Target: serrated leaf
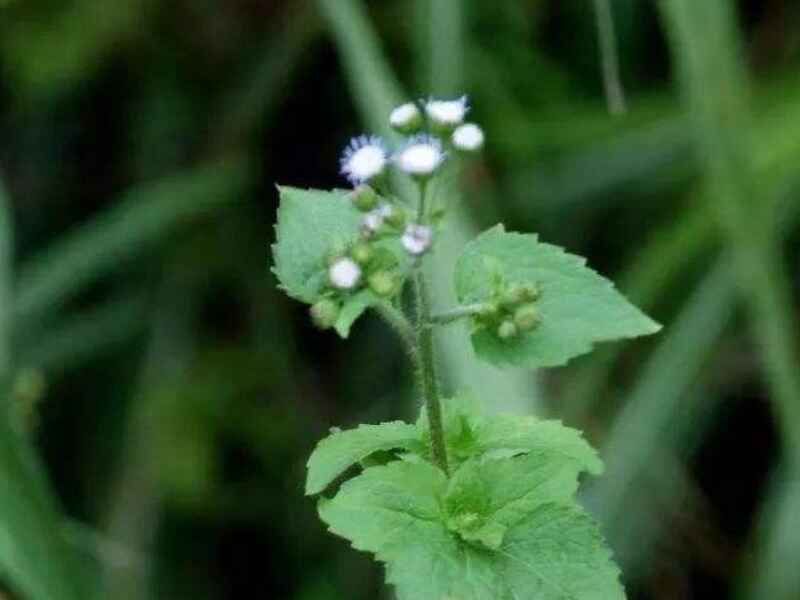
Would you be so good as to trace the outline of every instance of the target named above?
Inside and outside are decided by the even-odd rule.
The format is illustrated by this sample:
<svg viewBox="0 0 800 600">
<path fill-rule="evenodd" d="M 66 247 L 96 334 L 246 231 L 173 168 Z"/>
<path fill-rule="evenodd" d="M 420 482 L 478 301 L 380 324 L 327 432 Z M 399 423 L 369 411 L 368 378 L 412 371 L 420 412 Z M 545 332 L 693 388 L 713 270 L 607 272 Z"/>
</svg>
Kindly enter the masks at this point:
<svg viewBox="0 0 800 600">
<path fill-rule="evenodd" d="M 539 325 L 531 331 L 503 341 L 490 329 L 476 329 L 472 335 L 473 347 L 480 358 L 498 366 L 550 367 L 562 365 L 572 358 L 590 351 L 594 343 L 651 334 L 661 329 L 659 325 L 627 301 L 615 288 L 611 282 L 587 267 L 583 258 L 569 254 L 559 247 L 539 242 L 536 235 L 506 232 L 501 224 L 481 234 L 467 245 L 456 266 L 456 290 L 460 301 L 465 304 L 483 302 L 492 298 L 495 282 L 499 279 L 509 283 L 535 283 L 542 295 L 535 303 L 541 317 Z"/>
<path fill-rule="evenodd" d="M 502 543 L 506 530 L 524 518 L 538 505 L 549 502 L 569 503 L 578 489 L 578 475 L 585 469 L 580 461 L 556 451 L 541 450 L 517 457 L 485 461 L 475 459 L 464 464 L 450 480 L 444 502 L 448 515 L 448 525 L 459 532 L 465 540 L 476 540 L 491 548 L 498 548 Z"/>
<path fill-rule="evenodd" d="M 306 484 L 306 495 L 312 495 L 322 492 L 333 481 L 350 467 L 377 452 L 399 449 L 409 451 L 419 451 L 421 445 L 417 428 L 412 425 L 398 421 L 372 425 L 362 425 L 355 429 L 337 432 L 320 441 L 308 461 L 308 472 Z"/>
<path fill-rule="evenodd" d="M 546 494 L 506 531 L 502 543 L 495 549 L 469 542 L 447 528 L 446 517 L 441 507 L 447 484 L 445 475 L 430 464 L 397 461 L 385 466 L 371 468 L 344 484 L 334 499 L 319 502 L 320 515 L 332 532 L 351 540 L 354 548 L 372 553 L 386 565 L 388 581 L 395 586 L 398 600 L 622 600 L 625 596 L 618 579 L 619 574 L 592 521 L 578 506 L 551 502 L 552 496 Z M 486 464 L 497 465 L 500 460 Z"/>
<path fill-rule="evenodd" d="M 443 421 L 448 458 L 455 468 L 468 460 L 477 458 L 490 459 L 512 457 L 526 452 L 571 458 L 583 470 L 596 475 L 602 472 L 603 466 L 596 452 L 586 441 L 580 431 L 567 427 L 555 420 L 541 420 L 531 416 L 503 415 L 481 415 L 478 401 L 469 394 L 463 394 L 442 401 Z M 417 423 L 424 448 L 424 456 L 430 460 L 430 432 L 424 408 Z"/>
<path fill-rule="evenodd" d="M 543 504 L 507 532 L 503 546 L 499 551 L 505 558 L 502 570 L 504 581 L 511 593 L 507 598 L 515 600 L 623 600 L 627 597 L 619 579 L 620 572 L 602 538 L 597 524 L 579 507 L 554 504 Z"/>
<path fill-rule="evenodd" d="M 277 226 L 276 242 L 272 247 L 274 262 L 273 270 L 288 295 L 310 305 L 321 298 L 327 283 L 327 262 L 333 250 L 345 248 L 358 238 L 363 215 L 352 205 L 345 191 L 304 190 L 291 187 L 279 187 L 280 201 Z M 352 325 L 368 308 L 384 301 L 368 289 L 362 289 L 349 294 L 343 294 L 340 314 L 333 328 L 344 338 L 348 337 Z M 411 262 L 406 253 L 399 251 L 399 244 L 396 239 L 388 239 L 376 243 L 377 247 L 391 251 L 399 273 L 407 273 Z"/>
<path fill-rule="evenodd" d="M 603 465 L 596 452 L 586 441 L 580 431 L 565 426 L 558 420 L 540 420 L 532 416 L 494 415 L 478 417 L 475 428 L 480 450 L 485 457 L 500 457 L 526 453 L 539 455 L 558 456 L 571 460 L 582 469 L 594 475 L 599 475 L 603 470 Z"/>
<path fill-rule="evenodd" d="M 276 242 L 273 246 L 274 271 L 285 291 L 294 298 L 311 304 L 318 299 L 325 282 L 327 260 L 335 246 L 346 246 L 357 237 L 362 216 L 352 205 L 343 191 L 304 190 L 291 187 L 279 187 L 280 205 L 278 211 Z"/>
</svg>

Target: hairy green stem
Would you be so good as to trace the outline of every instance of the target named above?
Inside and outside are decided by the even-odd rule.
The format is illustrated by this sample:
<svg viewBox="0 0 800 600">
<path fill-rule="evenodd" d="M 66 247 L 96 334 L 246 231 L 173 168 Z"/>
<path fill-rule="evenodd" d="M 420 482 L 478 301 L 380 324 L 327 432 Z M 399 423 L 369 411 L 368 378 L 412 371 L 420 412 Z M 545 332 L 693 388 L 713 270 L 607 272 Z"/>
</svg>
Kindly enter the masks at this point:
<svg viewBox="0 0 800 600">
<path fill-rule="evenodd" d="M 474 303 L 476 304 L 465 305 L 456 307 L 443 312 L 431 315 L 428 324 L 429 327 L 435 325 L 445 325 L 467 317 L 478 315 L 488 306 L 484 303 Z"/>
<path fill-rule="evenodd" d="M 416 330 L 412 324 L 402 311 L 389 303 L 385 302 L 376 306 L 376 310 L 384 320 L 395 332 L 401 339 L 414 366 L 415 370 L 419 370 L 419 344 Z"/>
<path fill-rule="evenodd" d="M 414 274 L 413 283 L 417 313 L 417 320 L 418 362 L 416 370 L 417 380 L 424 398 L 431 435 L 433 459 L 437 466 L 443 470 L 445 474 L 449 474 L 442 417 L 441 401 L 436 373 L 433 337 L 433 329 L 427 325 L 430 319 L 430 310 L 424 278 L 421 269 L 417 269 Z"/>
<path fill-rule="evenodd" d="M 418 223 L 422 224 L 424 220 L 426 212 L 426 201 L 428 181 L 424 179 L 419 183 L 419 199 L 417 215 L 417 219 Z"/>
</svg>

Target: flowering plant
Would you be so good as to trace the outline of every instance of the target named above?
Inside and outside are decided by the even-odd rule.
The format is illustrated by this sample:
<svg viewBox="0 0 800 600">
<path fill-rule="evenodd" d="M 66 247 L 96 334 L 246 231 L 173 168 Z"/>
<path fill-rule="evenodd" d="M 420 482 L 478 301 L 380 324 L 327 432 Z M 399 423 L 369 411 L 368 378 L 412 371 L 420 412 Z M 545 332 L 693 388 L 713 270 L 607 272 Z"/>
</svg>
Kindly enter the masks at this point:
<svg viewBox="0 0 800 600">
<path fill-rule="evenodd" d="M 391 126 L 408 139 L 394 151 L 378 136 L 361 136 L 351 141 L 342 155 L 341 171 L 354 187 L 349 191 L 319 191 L 282 187 L 273 268 L 288 295 L 309 304 L 313 323 L 347 337 L 353 324 L 368 309 L 375 309 L 402 338 L 414 368 L 423 406 L 417 423 L 392 422 L 335 432 L 319 443 L 309 460 L 306 494 L 319 496 L 319 515 L 332 532 L 350 540 L 356 549 L 370 552 L 386 566 L 387 581 L 395 586 L 399 600 L 444 600 L 535 599 L 616 600 L 625 597 L 618 572 L 594 522 L 574 499 L 580 473 L 600 474 L 603 464 L 579 432 L 556 422 L 527 417 L 484 415 L 468 392 L 442 400 L 436 372 L 434 329 L 460 320 L 467 323 L 476 357 L 495 365 L 535 368 L 562 365 L 599 342 L 654 333 L 660 327 L 620 295 L 611 283 L 586 266 L 585 260 L 538 240 L 535 235 L 508 232 L 499 224 L 467 244 L 456 266 L 455 285 L 460 306 L 432 315 L 422 268 L 425 255 L 434 250 L 446 209 L 430 186 L 455 159 L 481 150 L 485 135 L 478 125 L 464 122 L 469 109 L 466 97 L 404 104 L 388 115 Z M 400 191 L 416 188 L 415 199 L 404 198 Z"/>
</svg>

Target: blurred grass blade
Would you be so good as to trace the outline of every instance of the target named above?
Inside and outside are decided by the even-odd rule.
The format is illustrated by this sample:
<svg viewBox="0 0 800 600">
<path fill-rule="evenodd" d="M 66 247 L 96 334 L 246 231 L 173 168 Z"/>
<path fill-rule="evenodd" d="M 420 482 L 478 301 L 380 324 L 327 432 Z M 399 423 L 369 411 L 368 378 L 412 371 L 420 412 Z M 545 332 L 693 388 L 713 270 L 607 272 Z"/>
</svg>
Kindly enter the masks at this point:
<svg viewBox="0 0 800 600">
<path fill-rule="evenodd" d="M 664 0 L 661 5 L 671 38 L 673 52 L 680 69 L 682 84 L 691 109 L 697 135 L 696 143 L 704 163 L 714 207 L 735 259 L 740 290 L 748 305 L 752 331 L 764 354 L 763 363 L 783 440 L 785 456 L 784 476 L 796 480 L 800 475 L 800 360 L 796 346 L 797 324 L 794 312 L 791 283 L 783 267 L 784 258 L 778 241 L 772 236 L 772 220 L 767 203 L 760 201 L 763 193 L 754 174 L 754 165 L 746 154 L 753 135 L 745 102 L 747 95 L 733 4 L 722 0 Z M 756 575 L 754 598 L 762 598 L 758 590 L 794 590 L 785 596 L 770 595 L 774 600 L 793 599 L 800 584 L 800 574 L 795 570 L 765 569 Z M 790 533 L 777 528 L 770 532 L 776 539 L 763 542 L 767 554 L 777 547 L 800 547 L 800 527 Z M 792 505 L 792 497 L 770 501 L 770 506 Z"/>
<path fill-rule="evenodd" d="M 11 211 L 11 202 L 1 178 L 0 181 L 0 386 L 10 374 L 12 354 L 11 349 L 11 320 L 13 301 L 13 217 Z"/>
<path fill-rule="evenodd" d="M 309 46 L 321 33 L 321 20 L 311 9 L 311 4 L 305 1 L 298 4 L 282 22 L 274 26 L 275 31 L 258 55 L 253 67 L 243 78 L 244 82 L 238 86 L 226 97 L 223 105 L 219 111 L 220 121 L 210 137 L 214 146 L 234 146 L 254 130 L 261 130 L 258 124 L 273 114 L 280 101 L 291 89 L 291 83 L 300 70 L 298 66 L 309 54 Z"/>
<path fill-rule="evenodd" d="M 748 154 L 753 132 L 745 100 L 747 95 L 733 5 L 722 0 L 665 0 L 662 4 L 672 41 L 672 47 L 680 68 L 681 79 L 695 125 L 697 147 L 707 175 L 711 205 L 725 234 L 735 262 L 740 290 L 748 304 L 753 333 L 765 352 L 764 365 L 787 449 L 800 465 L 800 370 L 796 369 L 800 361 L 795 344 L 797 329 L 792 306 L 790 283 L 782 265 L 783 257 L 772 231 L 765 191 L 756 185 L 753 162 Z"/>
<path fill-rule="evenodd" d="M 620 75 L 618 51 L 612 11 L 610 0 L 593 0 L 594 9 L 597 25 L 603 80 L 608 108 L 610 113 L 614 115 L 619 115 L 626 112 L 626 101 Z"/>
<path fill-rule="evenodd" d="M 597 481 L 590 490 L 590 496 L 602 521 L 610 523 L 624 518 L 624 509 L 627 495 L 638 474 L 648 467 L 656 449 L 662 445 L 665 432 L 669 432 L 680 402 L 699 373 L 704 362 L 712 351 L 732 314 L 735 291 L 728 261 L 723 260 L 706 277 L 678 318 L 666 331 L 660 344 L 646 365 L 641 376 L 607 438 L 603 454 L 607 464 L 606 475 Z"/>
<path fill-rule="evenodd" d="M 135 336 L 143 332 L 147 324 L 147 301 L 143 296 L 133 296 L 112 300 L 97 308 L 80 313 L 73 317 L 59 321 L 58 325 L 49 327 L 46 334 L 39 332 L 32 341 L 21 345 L 18 355 L 19 366 L 62 372 L 77 368 L 117 346 L 128 342 Z"/>
<path fill-rule="evenodd" d="M 761 520 L 757 529 L 757 540 L 759 551 L 753 554 L 753 563 L 751 567 L 751 579 L 743 584 L 737 597 L 750 600 L 789 600 L 797 597 L 798 587 L 797 557 L 800 556 L 800 529 L 800 480 L 795 469 L 787 470 L 784 465 L 772 478 L 767 500 L 761 508 Z"/>
<path fill-rule="evenodd" d="M 370 24 L 362 3 L 357 0 L 317 0 L 317 4 L 327 21 L 335 40 L 351 89 L 351 95 L 369 128 L 384 135 L 391 134 L 388 121 L 389 114 L 404 98 L 401 87 L 382 53 L 379 40 Z"/>
<path fill-rule="evenodd" d="M 464 75 L 464 66 L 465 54 L 464 49 L 466 32 L 465 21 L 466 2 L 442 2 L 438 0 L 416 0 L 415 10 L 416 28 L 415 26 L 418 75 L 417 79 L 424 94 L 453 97 L 468 92 Z"/>
<path fill-rule="evenodd" d="M 706 254 L 712 250 L 716 235 L 716 231 L 703 206 L 692 204 L 678 219 L 653 234 L 645 247 L 636 253 L 634 262 L 621 274 L 619 288 L 627 297 L 646 312 L 665 294 L 678 283 L 678 279 L 694 264 L 704 259 Z M 623 344 L 614 344 L 597 350 L 593 359 L 572 377 L 563 395 L 564 412 L 567 422 L 583 423 L 596 404 L 603 399 L 614 365 L 625 349 Z"/>
<path fill-rule="evenodd" d="M 133 258 L 153 244 L 173 233 L 176 227 L 191 219 L 210 212 L 237 199 L 248 179 L 248 171 L 242 162 L 233 162 L 199 168 L 153 183 L 141 185 L 128 192 L 106 212 L 54 244 L 22 267 L 18 282 L 14 318 L 24 323 L 39 321 L 93 281 L 118 267 L 120 262 Z"/>
<path fill-rule="evenodd" d="M 21 596 L 30 600 L 86 600 L 92 596 L 88 582 L 64 537 L 59 515 L 37 460 L 28 444 L 9 425 L 5 419 L 0 419 L 0 574 Z"/>
</svg>

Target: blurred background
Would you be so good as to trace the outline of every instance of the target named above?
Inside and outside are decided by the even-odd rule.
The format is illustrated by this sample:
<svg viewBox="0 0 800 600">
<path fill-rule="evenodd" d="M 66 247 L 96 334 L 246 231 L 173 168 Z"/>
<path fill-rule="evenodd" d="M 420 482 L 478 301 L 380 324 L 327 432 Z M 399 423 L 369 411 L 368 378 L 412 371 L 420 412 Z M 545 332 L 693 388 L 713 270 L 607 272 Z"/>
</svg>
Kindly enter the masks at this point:
<svg viewBox="0 0 800 600">
<path fill-rule="evenodd" d="M 800 160 L 800 4 L 791 0 L 464 0 L 172 0 L 1 0 L 0 5 L 0 372 L 5 412 L 0 422 L 0 595 L 4 600 L 183 599 L 389 600 L 378 565 L 326 533 L 303 489 L 305 459 L 329 427 L 413 417 L 417 407 L 402 350 L 380 321 L 362 318 L 346 342 L 310 326 L 305 307 L 280 294 L 269 268 L 278 183 L 304 187 L 343 187 L 337 156 L 351 135 L 384 130 L 390 108 L 411 97 L 468 94 L 488 137 L 484 155 L 467 168 L 447 235 L 434 258 L 436 303 L 451 303 L 449 268 L 466 238 L 499 221 L 581 254 L 666 327 L 657 337 L 610 345 L 549 373 L 497 372 L 475 363 L 458 325 L 439 338 L 443 376 L 450 390 L 471 387 L 490 409 L 547 416 L 585 430 L 608 464 L 604 477 L 584 483 L 583 500 L 600 521 L 619 561 L 631 599 L 718 598 L 796 600 L 800 597 L 800 368 L 797 345 Z"/>
</svg>

